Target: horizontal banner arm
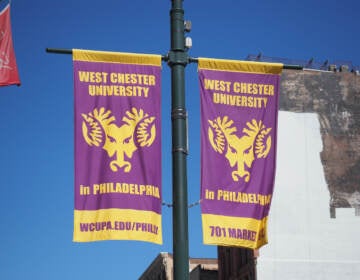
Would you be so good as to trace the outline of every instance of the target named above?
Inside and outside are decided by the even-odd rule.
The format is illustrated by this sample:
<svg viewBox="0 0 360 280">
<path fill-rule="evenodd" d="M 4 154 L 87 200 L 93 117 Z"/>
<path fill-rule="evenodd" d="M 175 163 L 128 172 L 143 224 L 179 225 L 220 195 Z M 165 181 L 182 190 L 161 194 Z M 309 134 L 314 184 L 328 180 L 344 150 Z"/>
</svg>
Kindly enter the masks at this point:
<svg viewBox="0 0 360 280">
<path fill-rule="evenodd" d="M 50 53 L 65 54 L 72 54 L 72 50 L 66 49 L 48 48 L 46 48 L 46 52 Z M 303 70 L 303 66 L 297 65 L 290 65 L 284 64 L 283 69 L 299 70 Z M 198 63 L 198 60 L 199 59 L 190 57 L 189 60 L 190 63 Z M 168 60 L 168 56 L 162 56 L 162 60 L 166 61 Z"/>
</svg>

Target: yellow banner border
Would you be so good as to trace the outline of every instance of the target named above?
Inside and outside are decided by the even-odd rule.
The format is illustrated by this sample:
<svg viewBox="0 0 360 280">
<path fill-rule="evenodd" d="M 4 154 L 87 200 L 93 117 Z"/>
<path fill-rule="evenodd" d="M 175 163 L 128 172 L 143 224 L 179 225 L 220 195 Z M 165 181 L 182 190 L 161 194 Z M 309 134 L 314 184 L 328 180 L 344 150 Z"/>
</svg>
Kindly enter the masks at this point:
<svg viewBox="0 0 360 280">
<path fill-rule="evenodd" d="M 146 54 L 128 53 L 120 52 L 98 51 L 90 50 L 74 49 L 72 50 L 73 56 L 73 60 L 76 61 L 100 62 L 113 63 L 137 64 L 153 66 L 157 66 L 161 67 L 161 62 L 162 60 L 161 55 Z"/>
<path fill-rule="evenodd" d="M 151 211 L 127 209 L 122 209 L 110 208 L 112 209 L 88 210 L 74 210 L 74 223 L 73 242 L 87 242 L 109 240 L 133 240 L 149 242 L 162 245 L 162 215 Z M 81 230 L 80 223 L 87 225 L 87 230 Z M 123 228 L 127 222 L 128 224 L 128 228 Z M 142 227 L 142 224 L 146 224 L 148 227 Z"/>
<path fill-rule="evenodd" d="M 202 214 L 203 243 L 210 245 L 228 246 L 239 247 L 244 247 L 253 249 L 257 249 L 268 243 L 267 232 L 267 223 L 268 217 L 266 217 L 261 220 L 243 217 L 236 217 L 208 214 Z M 230 231 L 236 235 L 231 237 Z M 250 238 L 244 238 L 244 233 Z"/>
<path fill-rule="evenodd" d="M 221 71 L 244 72 L 248 72 L 262 74 L 273 74 L 280 75 L 282 72 L 283 64 L 279 63 L 271 63 L 248 61 L 231 60 L 223 59 L 201 58 L 198 58 L 198 69 L 217 70 Z"/>
</svg>

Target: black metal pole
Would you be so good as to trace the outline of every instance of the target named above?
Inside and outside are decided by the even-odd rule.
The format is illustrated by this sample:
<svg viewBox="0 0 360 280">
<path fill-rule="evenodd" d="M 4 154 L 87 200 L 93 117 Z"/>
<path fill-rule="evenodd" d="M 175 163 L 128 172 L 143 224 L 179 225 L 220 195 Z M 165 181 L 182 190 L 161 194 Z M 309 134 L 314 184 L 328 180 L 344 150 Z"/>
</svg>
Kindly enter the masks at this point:
<svg viewBox="0 0 360 280">
<path fill-rule="evenodd" d="M 187 165 L 186 161 L 187 151 L 187 131 L 186 127 L 187 119 L 187 115 L 185 107 L 185 67 L 189 62 L 189 58 L 186 52 L 185 45 L 184 11 L 182 7 L 183 0 L 172 0 L 172 7 L 170 12 L 171 44 L 168 63 L 171 69 L 172 99 L 172 147 L 173 195 L 173 269 L 174 280 L 185 280 L 189 279 L 189 253 L 188 230 L 188 205 L 187 182 Z"/>
</svg>

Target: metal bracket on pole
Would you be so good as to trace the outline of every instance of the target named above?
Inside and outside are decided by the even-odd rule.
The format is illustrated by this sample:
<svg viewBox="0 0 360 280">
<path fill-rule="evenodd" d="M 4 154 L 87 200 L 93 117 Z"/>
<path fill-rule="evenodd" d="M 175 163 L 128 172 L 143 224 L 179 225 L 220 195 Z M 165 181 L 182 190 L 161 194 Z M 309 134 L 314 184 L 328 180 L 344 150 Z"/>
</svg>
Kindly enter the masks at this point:
<svg viewBox="0 0 360 280">
<path fill-rule="evenodd" d="M 186 131 L 186 135 L 187 135 L 188 127 L 188 118 L 187 111 L 183 108 L 174 108 L 171 113 L 171 117 L 172 121 L 174 121 L 178 119 L 185 120 Z M 186 143 L 185 147 L 174 147 L 172 150 L 173 153 L 180 152 L 186 155 L 188 155 L 188 141 L 186 141 Z"/>
<path fill-rule="evenodd" d="M 186 66 L 189 62 L 189 58 L 186 52 L 172 51 L 170 51 L 168 55 L 168 64 L 170 67 L 174 65 L 181 65 Z"/>
<path fill-rule="evenodd" d="M 173 120 L 178 119 L 182 119 L 187 120 L 187 113 L 185 109 L 181 108 L 175 108 L 177 109 L 173 109 L 171 113 L 171 119 Z"/>
</svg>

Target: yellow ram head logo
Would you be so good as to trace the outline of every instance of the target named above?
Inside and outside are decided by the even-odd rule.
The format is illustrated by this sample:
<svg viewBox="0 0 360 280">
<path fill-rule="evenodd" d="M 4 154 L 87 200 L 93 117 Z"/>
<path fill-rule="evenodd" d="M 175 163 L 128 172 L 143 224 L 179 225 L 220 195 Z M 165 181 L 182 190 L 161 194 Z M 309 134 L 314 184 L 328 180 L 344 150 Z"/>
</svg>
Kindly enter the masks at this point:
<svg viewBox="0 0 360 280">
<path fill-rule="evenodd" d="M 106 150 L 110 158 L 115 157 L 110 163 L 110 167 L 113 172 L 117 172 L 119 168 L 124 168 L 124 172 L 130 172 L 132 166 L 130 162 L 125 160 L 125 156 L 129 159 L 131 159 L 135 151 L 140 147 L 149 147 L 154 141 L 156 136 L 155 117 L 151 117 L 141 109 L 132 108 L 131 110 L 127 111 L 122 119 L 124 123 L 122 126 L 118 127 L 115 123 L 115 118 L 110 110 L 103 108 L 95 109 L 91 112 L 87 114 L 82 114 L 83 119 L 82 128 L 83 136 L 87 144 L 91 146 L 101 147 Z"/>
<path fill-rule="evenodd" d="M 220 116 L 213 120 L 209 120 L 209 125 L 208 134 L 209 140 L 213 149 L 226 157 L 231 167 L 236 166 L 236 170 L 232 171 L 232 179 L 237 182 L 239 178 L 244 178 L 245 182 L 249 182 L 251 173 L 247 169 L 251 168 L 254 160 L 267 157 L 271 148 L 271 137 L 269 134 L 272 128 L 266 128 L 262 121 L 258 121 L 254 119 L 246 123 L 246 127 L 241 131 L 245 134 L 241 137 L 236 136 L 237 128 L 233 125 L 234 121 L 230 120 L 227 115 L 222 118 Z"/>
</svg>

